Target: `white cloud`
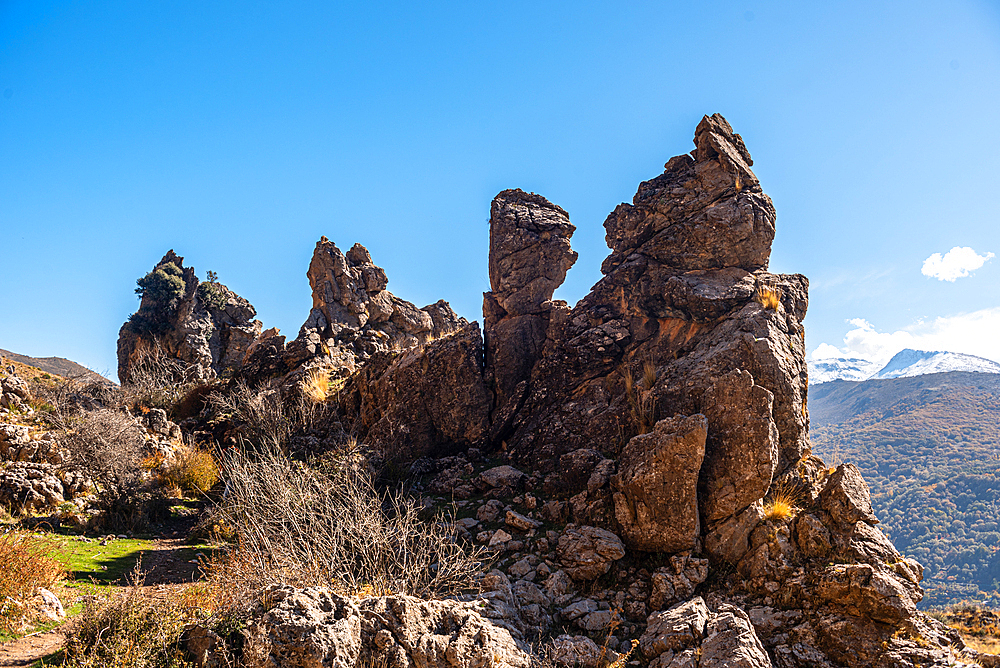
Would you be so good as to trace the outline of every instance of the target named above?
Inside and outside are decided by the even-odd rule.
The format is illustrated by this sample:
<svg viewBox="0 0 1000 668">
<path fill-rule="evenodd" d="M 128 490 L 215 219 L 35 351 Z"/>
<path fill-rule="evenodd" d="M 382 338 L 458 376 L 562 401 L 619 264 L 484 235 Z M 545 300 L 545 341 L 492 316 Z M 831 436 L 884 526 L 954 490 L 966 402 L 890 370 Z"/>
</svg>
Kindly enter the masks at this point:
<svg viewBox="0 0 1000 668">
<path fill-rule="evenodd" d="M 811 354 L 812 359 L 817 360 L 842 357 L 844 356 L 840 349 L 836 348 L 836 347 L 826 343 L 821 343 Z"/>
<path fill-rule="evenodd" d="M 939 253 L 934 253 L 924 261 L 922 268 L 922 274 L 939 280 L 953 282 L 958 278 L 968 276 L 970 272 L 977 270 L 994 256 L 993 252 L 988 252 L 983 255 L 979 255 L 971 247 L 959 247 L 955 246 L 943 256 Z"/>
<path fill-rule="evenodd" d="M 883 364 L 903 348 L 920 350 L 960 352 L 1000 361 L 1000 306 L 968 313 L 919 321 L 896 332 L 880 332 L 868 321 L 858 318 L 847 321 L 855 327 L 844 336 L 844 345 L 839 348 L 822 342 L 812 353 L 812 359 L 828 358 L 833 356 L 862 358 Z"/>
</svg>

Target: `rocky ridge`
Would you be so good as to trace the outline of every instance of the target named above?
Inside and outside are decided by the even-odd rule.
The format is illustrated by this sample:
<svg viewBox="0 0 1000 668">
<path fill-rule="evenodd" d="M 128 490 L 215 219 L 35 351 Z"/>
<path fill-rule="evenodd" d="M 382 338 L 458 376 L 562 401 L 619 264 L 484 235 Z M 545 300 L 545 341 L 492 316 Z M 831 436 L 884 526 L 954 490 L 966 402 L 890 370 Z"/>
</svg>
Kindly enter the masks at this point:
<svg viewBox="0 0 1000 668">
<path fill-rule="evenodd" d="M 484 577 L 480 616 L 518 642 L 554 635 L 553 658 L 559 664 L 598 665 L 619 652 L 661 668 L 688 666 L 962 666 L 963 643 L 958 635 L 916 610 L 923 567 L 900 554 L 878 528 L 868 488 L 854 465 L 828 466 L 810 453 L 803 318 L 808 304 L 806 277 L 767 272 L 777 214 L 752 170 L 752 159 L 742 139 L 719 114 L 704 118 L 695 130 L 694 152 L 669 159 L 662 174 L 641 184 L 631 204 L 620 204 L 604 221 L 611 253 L 602 265 L 603 278 L 575 307 L 551 298 L 577 257 L 569 245 L 574 229 L 566 212 L 539 195 L 506 189 L 492 201 L 490 225 L 490 291 L 484 295 L 483 330 L 459 320 L 442 302 L 419 310 L 386 293 L 386 277 L 359 245 L 342 255 L 331 242 L 321 239 L 308 272 L 315 306 L 296 340 L 286 345 L 275 333 L 250 343 L 236 376 L 276 382 L 319 356 L 347 381 L 337 399 L 343 430 L 360 436 L 384 458 L 408 465 L 413 488 L 439 504 L 455 498 L 460 509 L 456 537 L 485 543 L 497 554 L 497 568 Z M 416 640 L 402 641 L 398 630 L 373 635 L 403 663 L 437 665 L 418 657 Z M 272 635 L 284 622 L 267 622 L 263 616 L 259 632 Z M 287 601 L 329 595 L 289 591 Z M 357 645 L 352 621 L 343 652 Z M 347 604 L 307 605 L 328 613 Z"/>
</svg>

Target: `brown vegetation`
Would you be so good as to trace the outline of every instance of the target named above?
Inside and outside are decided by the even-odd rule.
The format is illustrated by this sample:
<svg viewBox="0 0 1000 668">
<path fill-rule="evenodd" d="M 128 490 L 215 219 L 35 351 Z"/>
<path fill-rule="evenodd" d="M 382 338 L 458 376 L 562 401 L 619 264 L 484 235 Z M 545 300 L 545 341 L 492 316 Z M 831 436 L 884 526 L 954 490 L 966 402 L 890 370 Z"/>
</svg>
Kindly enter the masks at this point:
<svg viewBox="0 0 1000 668">
<path fill-rule="evenodd" d="M 49 547 L 43 542 L 25 532 L 16 529 L 0 535 L 0 631 L 13 632 L 23 620 L 25 603 L 35 595 L 39 587 L 50 587 L 65 576 L 65 571 L 61 565 L 49 556 Z"/>
</svg>

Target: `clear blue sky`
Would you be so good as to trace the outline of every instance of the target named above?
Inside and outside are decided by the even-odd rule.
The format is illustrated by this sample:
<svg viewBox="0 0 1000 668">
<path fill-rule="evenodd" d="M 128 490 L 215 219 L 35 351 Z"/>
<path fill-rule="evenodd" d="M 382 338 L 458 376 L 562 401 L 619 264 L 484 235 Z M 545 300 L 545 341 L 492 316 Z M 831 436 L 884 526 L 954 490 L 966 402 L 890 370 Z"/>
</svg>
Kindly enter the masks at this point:
<svg viewBox="0 0 1000 668">
<path fill-rule="evenodd" d="M 500 189 L 518 187 L 540 193 L 570 212 L 579 259 L 557 296 L 575 303 L 600 276 L 606 215 L 674 155 L 689 151 L 694 128 L 704 113 L 724 113 L 754 155 L 756 172 L 779 211 L 771 270 L 804 273 L 813 281 L 806 342 L 810 350 L 886 355 L 892 347 L 946 348 L 1000 358 L 1000 257 L 1000 172 L 1000 4 L 978 0 L 927 2 L 690 2 L 324 3 L 231 2 L 117 3 L 2 0 L 0 18 L 0 347 L 34 356 L 64 356 L 114 376 L 117 328 L 137 306 L 134 284 L 171 247 L 203 276 L 208 269 L 255 305 L 262 321 L 294 337 L 311 306 L 306 270 L 315 242 L 324 234 L 345 249 L 360 241 L 387 272 L 392 292 L 421 306 L 443 297 L 468 319 L 481 319 L 481 292 L 486 290 L 489 202 Z M 943 255 L 932 274 L 956 278 L 944 281 L 921 272 L 934 252 Z M 955 277 L 978 257 L 986 262 L 967 276 Z M 956 246 L 974 253 L 944 255 Z"/>
</svg>

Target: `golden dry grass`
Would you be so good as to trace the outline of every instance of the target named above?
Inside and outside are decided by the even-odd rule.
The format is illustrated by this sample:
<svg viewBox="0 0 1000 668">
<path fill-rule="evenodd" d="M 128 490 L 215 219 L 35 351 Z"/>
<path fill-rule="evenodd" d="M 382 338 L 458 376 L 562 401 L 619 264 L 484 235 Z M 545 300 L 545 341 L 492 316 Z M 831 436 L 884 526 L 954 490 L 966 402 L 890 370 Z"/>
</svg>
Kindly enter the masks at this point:
<svg viewBox="0 0 1000 668">
<path fill-rule="evenodd" d="M 761 304 L 765 309 L 776 310 L 780 304 L 780 292 L 773 288 L 765 285 L 761 285 L 757 287 L 755 295 L 756 301 Z"/>
<path fill-rule="evenodd" d="M 329 372 L 321 369 L 312 369 L 306 376 L 302 384 L 302 393 L 305 398 L 314 403 L 320 403 L 325 402 L 329 395 L 331 386 Z"/>
<path fill-rule="evenodd" d="M 792 518 L 798 510 L 797 506 L 799 499 L 798 491 L 792 485 L 780 482 L 773 485 L 764 500 L 764 515 L 766 520 L 786 520 Z"/>
<path fill-rule="evenodd" d="M 50 587 L 66 575 L 64 567 L 50 556 L 51 546 L 28 533 L 18 530 L 12 530 L 0 536 L 0 631 L 13 632 L 23 619 L 22 604 L 35 595 L 39 587 Z"/>
</svg>

